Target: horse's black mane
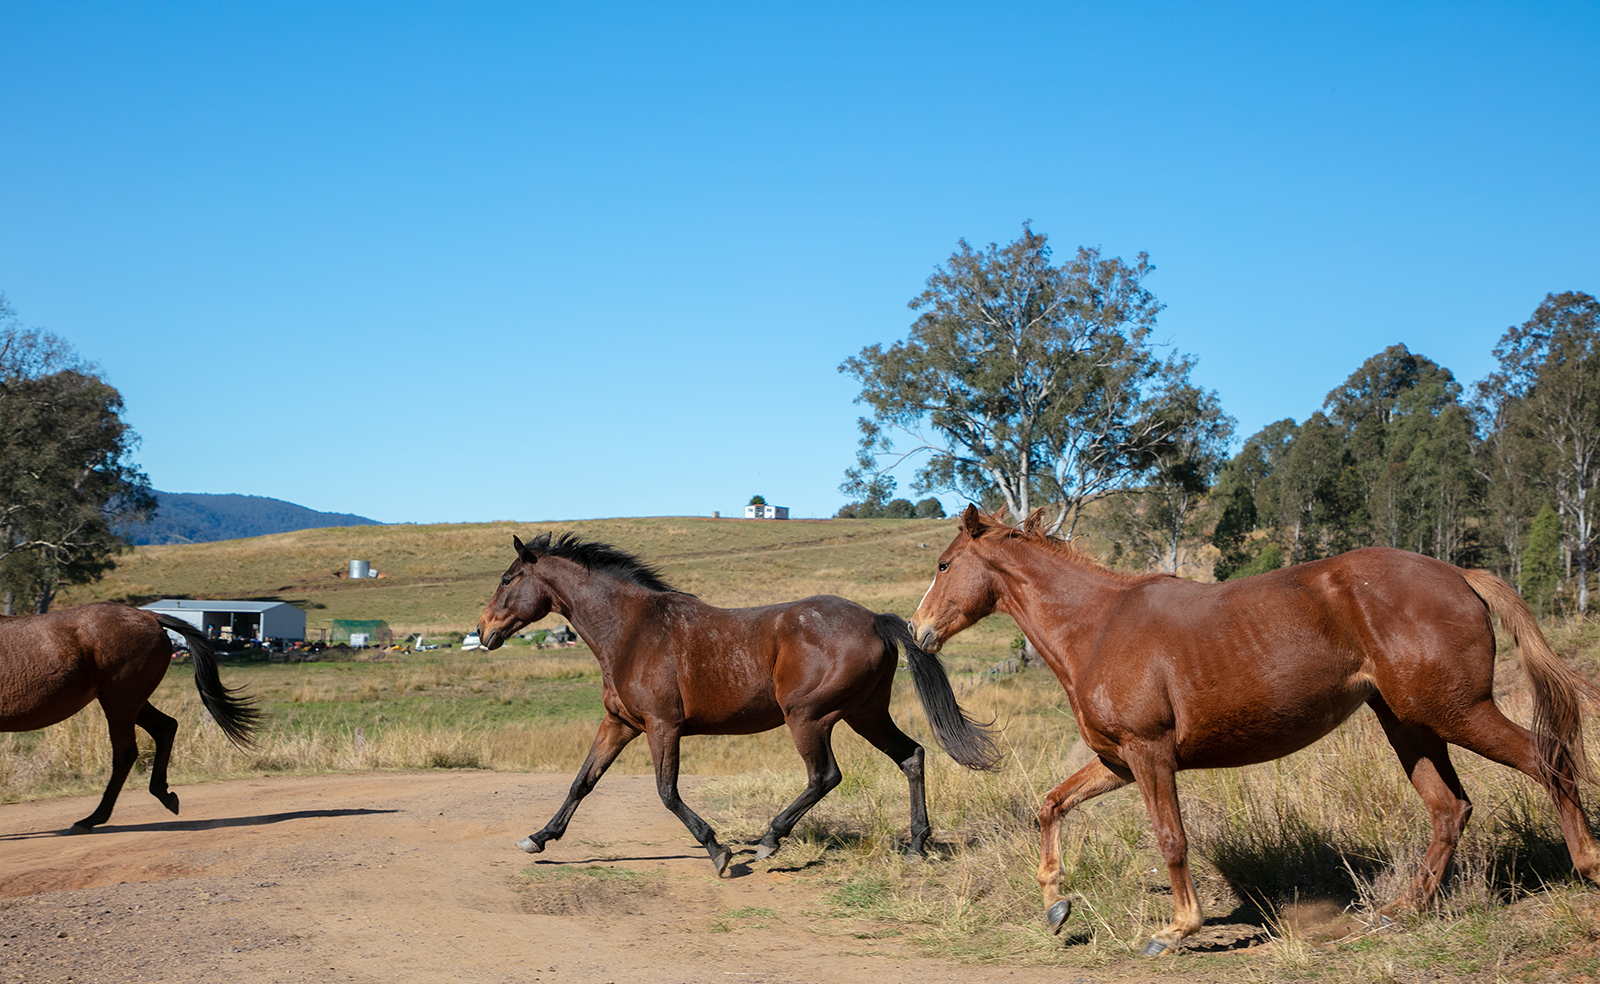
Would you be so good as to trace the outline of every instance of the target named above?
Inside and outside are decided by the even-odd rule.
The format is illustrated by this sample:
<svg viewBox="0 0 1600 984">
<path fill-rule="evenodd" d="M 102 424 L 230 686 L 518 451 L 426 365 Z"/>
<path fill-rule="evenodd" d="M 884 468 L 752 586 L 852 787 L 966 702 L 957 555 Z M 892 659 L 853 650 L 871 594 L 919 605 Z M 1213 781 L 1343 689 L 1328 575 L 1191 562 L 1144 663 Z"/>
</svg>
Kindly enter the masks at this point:
<svg viewBox="0 0 1600 984">
<path fill-rule="evenodd" d="M 581 564 L 590 570 L 604 573 L 655 592 L 679 593 L 663 580 L 661 571 L 656 567 L 631 554 L 605 543 L 586 541 L 574 533 L 567 532 L 555 537 L 550 533 L 542 534 L 525 545 L 526 549 L 534 554 L 561 557 Z"/>
</svg>

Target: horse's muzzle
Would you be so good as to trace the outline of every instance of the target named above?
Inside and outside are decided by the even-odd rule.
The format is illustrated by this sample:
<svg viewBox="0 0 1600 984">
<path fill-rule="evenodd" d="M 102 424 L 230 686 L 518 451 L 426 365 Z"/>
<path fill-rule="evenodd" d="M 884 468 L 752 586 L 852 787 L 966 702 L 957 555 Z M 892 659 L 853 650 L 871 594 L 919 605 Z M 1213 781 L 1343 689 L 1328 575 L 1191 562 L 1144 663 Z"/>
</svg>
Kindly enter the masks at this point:
<svg viewBox="0 0 1600 984">
<path fill-rule="evenodd" d="M 938 633 L 931 624 L 926 624 L 919 627 L 914 621 L 911 625 L 911 631 L 918 647 L 928 653 L 937 653 L 942 645 L 943 640 L 939 638 Z"/>
</svg>

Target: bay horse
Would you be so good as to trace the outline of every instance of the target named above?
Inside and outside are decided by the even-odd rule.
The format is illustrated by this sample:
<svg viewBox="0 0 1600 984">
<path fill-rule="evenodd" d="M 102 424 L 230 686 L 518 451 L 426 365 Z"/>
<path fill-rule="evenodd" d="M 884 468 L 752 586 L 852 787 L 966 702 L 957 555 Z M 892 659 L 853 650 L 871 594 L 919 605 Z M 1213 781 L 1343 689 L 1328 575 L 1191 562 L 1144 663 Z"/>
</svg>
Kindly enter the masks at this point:
<svg viewBox="0 0 1600 984">
<path fill-rule="evenodd" d="M 1017 527 L 968 507 L 910 624 L 921 648 L 935 653 L 949 637 L 995 611 L 1010 615 L 1066 688 L 1082 739 L 1097 757 L 1046 794 L 1040 809 L 1041 853 L 1037 875 L 1051 929 L 1058 933 L 1070 913 L 1058 838 L 1065 813 L 1091 798 L 1136 782 L 1170 875 L 1176 916 L 1144 948 L 1145 955 L 1159 955 L 1202 927 L 1202 917 L 1189 867 L 1175 774 L 1184 769 L 1237 767 L 1279 758 L 1316 742 L 1364 704 L 1371 708 L 1431 817 L 1433 832 L 1421 872 L 1379 918 L 1432 900 L 1472 808 L 1447 752 L 1455 744 L 1535 778 L 1554 800 L 1574 866 L 1589 881 L 1600 881 L 1600 852 L 1579 801 L 1578 781 L 1594 782 L 1583 744 L 1578 696 L 1592 689 L 1550 649 L 1529 609 L 1508 584 L 1491 574 L 1399 550 L 1373 547 L 1220 584 L 1195 583 L 1164 574 L 1130 576 L 1113 572 L 1039 529 L 1037 511 Z M 1498 617 L 1514 638 L 1535 694 L 1533 730 L 1511 723 L 1492 702 L 1495 638 L 1490 617 Z"/>
<path fill-rule="evenodd" d="M 625 746 L 642 733 L 647 737 L 660 797 L 708 853 L 719 878 L 725 874 L 733 853 L 717 841 L 712 828 L 680 799 L 678 788 L 680 738 L 690 734 L 756 734 L 787 724 L 809 776 L 805 790 L 773 819 L 758 845 L 756 860 L 772 855 L 806 812 L 842 781 L 831 745 L 832 728 L 841 720 L 896 763 L 908 779 L 911 805 L 910 855 L 921 855 L 930 830 L 926 812 L 923 747 L 898 729 L 888 709 L 901 644 L 905 647 L 917 692 L 940 744 L 957 762 L 972 769 L 993 770 L 999 759 L 991 734 L 964 715 L 938 659 L 918 649 L 901 617 L 875 613 L 842 597 L 824 596 L 753 608 L 721 609 L 670 588 L 658 569 L 617 548 L 566 533 L 555 539 L 547 532 L 526 545 L 514 536 L 516 556 L 476 626 L 485 648 L 495 650 L 515 632 L 553 612 L 565 617 L 601 664 L 605 714 L 591 748 L 560 809 L 542 829 L 519 842 L 520 849 L 535 854 L 564 833 L 576 809 Z"/>
<path fill-rule="evenodd" d="M 112 771 L 102 799 L 93 813 L 72 825 L 71 832 L 83 833 L 109 820 L 120 791 L 138 755 L 135 724 L 155 739 L 155 754 L 150 773 L 149 791 L 173 814 L 179 813 L 179 797 L 168 788 L 167 771 L 178 723 L 148 702 L 171 664 L 173 648 L 168 628 L 184 636 L 193 657 L 194 678 L 202 702 L 225 735 L 237 746 L 247 746 L 259 714 L 252 701 L 220 683 L 216 653 L 199 629 L 180 619 L 104 601 L 46 614 L 0 617 L 0 732 L 29 732 L 64 721 L 97 699 L 106 717 L 112 750 Z"/>
</svg>

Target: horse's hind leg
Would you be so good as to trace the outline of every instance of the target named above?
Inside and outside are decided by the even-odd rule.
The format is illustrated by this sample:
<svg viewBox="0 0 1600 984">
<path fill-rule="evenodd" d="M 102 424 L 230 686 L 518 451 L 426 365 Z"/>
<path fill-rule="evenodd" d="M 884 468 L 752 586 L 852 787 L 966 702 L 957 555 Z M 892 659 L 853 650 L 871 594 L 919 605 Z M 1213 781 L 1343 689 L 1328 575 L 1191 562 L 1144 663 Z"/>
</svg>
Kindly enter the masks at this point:
<svg viewBox="0 0 1600 984">
<path fill-rule="evenodd" d="M 108 729 L 112 751 L 112 768 L 110 777 L 100 803 L 94 812 L 73 825 L 73 831 L 82 832 L 104 823 L 109 819 L 125 780 L 138 756 L 138 752 L 134 729 L 134 715 L 107 708 Z"/>
<path fill-rule="evenodd" d="M 791 719 L 789 723 L 792 739 L 807 768 L 808 782 L 801 794 L 773 819 L 767 831 L 758 843 L 756 860 L 764 859 L 778 850 L 781 839 L 789 835 L 796 824 L 813 806 L 840 783 L 842 777 L 831 747 L 831 731 L 838 717 L 832 715 L 819 719 Z"/>
<path fill-rule="evenodd" d="M 155 743 L 155 754 L 151 769 L 149 791 L 173 814 L 179 814 L 179 797 L 168 788 L 168 768 L 177 730 L 177 721 L 146 702 L 140 710 L 137 719 L 137 724 L 151 735 Z"/>
<path fill-rule="evenodd" d="M 876 713 L 846 719 L 851 728 L 893 760 L 908 778 L 911 815 L 910 841 L 907 852 L 909 856 L 923 856 L 925 841 L 931 832 L 926 806 L 924 771 L 925 752 L 921 745 L 901 731 L 885 709 Z"/>
<path fill-rule="evenodd" d="M 1423 867 L 1399 899 L 1380 910 L 1381 916 L 1391 916 L 1404 909 L 1424 907 L 1432 900 L 1441 884 L 1460 837 L 1472 812 L 1472 806 L 1450 760 L 1446 741 L 1428 729 L 1402 722 L 1380 697 L 1374 696 L 1369 701 L 1412 784 L 1424 802 L 1432 823 L 1432 839 L 1424 857 Z"/>
<path fill-rule="evenodd" d="M 558 839 L 563 835 L 578 805 L 592 790 L 623 748 L 641 733 L 619 718 L 608 715 L 602 722 L 586 759 L 576 776 L 565 800 L 556 814 L 542 829 L 519 842 L 517 846 L 528 853 L 540 853 L 548 841 Z"/>
<path fill-rule="evenodd" d="M 1600 847 L 1588 825 L 1575 778 L 1570 773 L 1548 778 L 1544 773 L 1533 733 L 1506 718 L 1491 700 L 1483 700 L 1467 711 L 1460 721 L 1437 729 L 1445 740 L 1524 773 L 1540 783 L 1551 797 L 1557 809 L 1560 825 L 1574 865 L 1587 880 L 1600 885 Z"/>
<path fill-rule="evenodd" d="M 680 734 L 674 729 L 650 727 L 647 733 L 655 769 L 658 791 L 664 805 L 679 818 L 690 832 L 708 852 L 718 877 L 725 873 L 731 859 L 731 851 L 718 843 L 711 827 L 680 799 L 678 788 Z"/>
</svg>

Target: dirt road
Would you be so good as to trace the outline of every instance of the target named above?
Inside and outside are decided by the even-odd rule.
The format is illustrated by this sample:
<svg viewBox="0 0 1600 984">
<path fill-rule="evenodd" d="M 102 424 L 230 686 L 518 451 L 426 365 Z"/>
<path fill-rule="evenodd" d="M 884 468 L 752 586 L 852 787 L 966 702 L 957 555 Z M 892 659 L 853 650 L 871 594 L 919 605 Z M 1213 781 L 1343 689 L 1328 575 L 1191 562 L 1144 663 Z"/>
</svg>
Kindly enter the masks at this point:
<svg viewBox="0 0 1600 984">
<path fill-rule="evenodd" d="M 92 809 L 94 798 L 57 799 L 0 806 L 0 983 L 163 981 L 296 982 L 693 982 L 1026 982 L 1088 980 L 1075 968 L 983 967 L 917 957 L 893 939 L 861 939 L 850 922 L 825 915 L 819 880 L 783 871 L 778 858 L 749 867 L 749 852 L 736 856 L 735 877 L 718 881 L 705 855 L 660 803 L 648 776 L 609 776 L 584 804 L 566 838 L 533 858 L 512 846 L 554 812 L 571 779 L 566 776 L 436 771 L 245 780 L 179 788 L 184 813 L 174 818 L 131 782 L 110 824 L 88 835 L 63 836 L 63 828 Z"/>
</svg>

